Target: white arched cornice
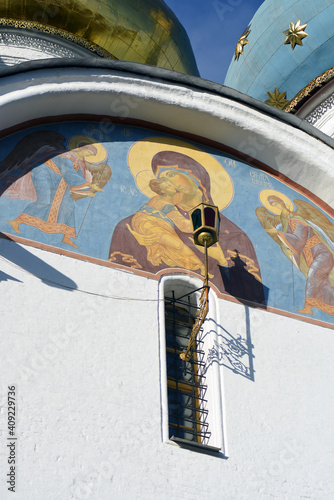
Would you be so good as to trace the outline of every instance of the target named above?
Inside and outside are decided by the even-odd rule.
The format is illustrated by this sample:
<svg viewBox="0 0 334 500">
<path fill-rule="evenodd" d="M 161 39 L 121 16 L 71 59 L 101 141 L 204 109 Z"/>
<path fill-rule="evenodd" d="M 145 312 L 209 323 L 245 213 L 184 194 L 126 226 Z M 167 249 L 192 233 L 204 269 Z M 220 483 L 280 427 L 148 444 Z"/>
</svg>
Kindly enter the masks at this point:
<svg viewBox="0 0 334 500">
<path fill-rule="evenodd" d="M 227 146 L 243 154 L 243 158 L 261 162 L 305 189 L 313 193 L 334 209 L 334 154 L 332 148 L 333 141 L 304 121 L 269 107 L 229 89 L 197 78 L 189 77 L 165 70 L 139 65 L 95 61 L 73 64 L 50 61 L 22 65 L 11 71 L 0 72 L 0 127 L 0 132 L 33 120 L 66 115 L 86 115 L 115 117 L 145 121 L 155 126 L 166 127 L 177 132 L 189 134 Z"/>
</svg>

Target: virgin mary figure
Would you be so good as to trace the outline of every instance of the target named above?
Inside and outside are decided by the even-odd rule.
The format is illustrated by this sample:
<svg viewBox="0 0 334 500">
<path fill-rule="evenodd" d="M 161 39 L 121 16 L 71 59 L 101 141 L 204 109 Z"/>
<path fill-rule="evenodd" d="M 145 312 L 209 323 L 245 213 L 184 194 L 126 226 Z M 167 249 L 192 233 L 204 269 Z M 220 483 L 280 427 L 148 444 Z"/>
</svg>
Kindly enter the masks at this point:
<svg viewBox="0 0 334 500">
<path fill-rule="evenodd" d="M 204 261 L 202 248 L 195 245 L 192 236 L 192 227 L 188 212 L 201 202 L 213 204 L 210 176 L 206 168 L 193 157 L 202 158 L 190 144 L 187 149 L 174 146 L 181 141 L 175 141 L 168 150 L 165 144 L 155 145 L 155 149 L 160 149 L 151 160 L 151 170 L 137 171 L 136 178 L 137 183 L 145 194 L 151 194 L 150 199 L 134 214 L 121 221 L 116 227 L 112 237 L 109 259 L 112 262 L 147 271 L 155 274 L 165 269 L 176 271 L 183 269 L 204 275 Z M 255 302 L 264 303 L 264 297 L 258 261 L 252 243 L 244 232 L 221 213 L 221 226 L 219 242 L 209 248 L 209 278 L 221 292 L 227 292 L 237 297 Z M 221 193 L 221 197 L 231 199 L 233 195 L 232 181 L 221 164 L 207 153 L 201 152 L 223 175 L 225 182 L 225 191 Z M 219 196 L 217 186 L 214 189 L 216 197 Z M 129 154 L 129 163 L 134 160 Z M 143 186 L 146 174 L 146 187 Z M 229 202 L 225 198 L 224 206 Z"/>
</svg>

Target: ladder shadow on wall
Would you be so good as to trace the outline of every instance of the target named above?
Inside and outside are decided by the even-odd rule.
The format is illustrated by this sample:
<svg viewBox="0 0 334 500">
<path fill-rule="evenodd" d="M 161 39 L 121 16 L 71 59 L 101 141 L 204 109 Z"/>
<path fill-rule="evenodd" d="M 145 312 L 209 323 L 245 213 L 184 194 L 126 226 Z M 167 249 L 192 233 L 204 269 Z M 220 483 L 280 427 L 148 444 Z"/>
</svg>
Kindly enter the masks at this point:
<svg viewBox="0 0 334 500">
<path fill-rule="evenodd" d="M 36 277 L 49 286 L 64 289 L 71 291 L 78 289 L 76 283 L 68 277 L 33 254 L 4 234 L 0 232 L 0 256 L 7 264 Z M 22 282 L 21 280 L 0 270 L 0 281 L 10 281 Z"/>
</svg>

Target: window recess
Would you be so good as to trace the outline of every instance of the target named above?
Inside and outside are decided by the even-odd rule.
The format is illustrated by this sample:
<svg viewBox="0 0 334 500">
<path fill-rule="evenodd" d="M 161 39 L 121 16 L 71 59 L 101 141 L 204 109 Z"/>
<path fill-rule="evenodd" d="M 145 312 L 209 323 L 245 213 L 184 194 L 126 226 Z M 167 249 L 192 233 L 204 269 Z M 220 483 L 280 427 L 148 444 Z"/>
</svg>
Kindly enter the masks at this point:
<svg viewBox="0 0 334 500">
<path fill-rule="evenodd" d="M 166 297 L 165 304 L 166 343 L 167 376 L 168 398 L 169 439 L 181 438 L 191 442 L 203 444 L 208 442 L 210 435 L 209 425 L 207 419 L 208 415 L 207 404 L 205 397 L 207 389 L 204 371 L 205 366 L 203 344 L 198 338 L 191 349 L 191 355 L 188 361 L 183 361 L 179 356 L 186 349 L 195 319 L 196 312 L 190 302 L 189 296 L 179 300 L 174 297 L 176 293 L 172 292 L 172 297 Z"/>
<path fill-rule="evenodd" d="M 217 452 L 221 450 L 223 441 L 219 371 L 219 366 L 212 366 L 208 369 L 207 362 L 208 347 L 212 341 L 212 331 L 208 330 L 210 320 L 205 321 L 197 335 L 196 342 L 192 343 L 187 359 L 181 359 L 180 354 L 185 352 L 189 344 L 189 340 L 199 307 L 199 300 L 202 289 L 195 286 L 189 286 L 189 279 L 185 285 L 180 278 L 176 280 L 165 278 L 164 287 L 164 300 L 161 309 L 161 336 L 162 381 L 163 411 L 164 421 L 163 430 L 164 440 L 174 442 L 181 446 L 200 448 L 204 450 Z"/>
</svg>

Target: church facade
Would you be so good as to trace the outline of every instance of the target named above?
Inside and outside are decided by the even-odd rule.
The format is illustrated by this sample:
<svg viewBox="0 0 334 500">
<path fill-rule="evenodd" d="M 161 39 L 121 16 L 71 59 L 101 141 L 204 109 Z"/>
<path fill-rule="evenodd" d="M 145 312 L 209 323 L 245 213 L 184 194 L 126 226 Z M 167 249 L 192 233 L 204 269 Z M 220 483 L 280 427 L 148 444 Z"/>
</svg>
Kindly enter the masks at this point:
<svg viewBox="0 0 334 500">
<path fill-rule="evenodd" d="M 187 35 L 163 1 L 92 3 L 88 14 L 83 1 L 78 0 L 65 12 L 55 0 L 46 5 L 23 2 L 19 11 L 0 3 L 0 58 L 0 232 L 2 304 L 2 425 L 1 498 L 8 498 L 14 490 L 18 499 L 201 498 L 329 498 L 333 493 L 332 466 L 333 418 L 331 346 L 334 342 L 334 262 L 333 141 L 331 132 L 330 67 L 318 69 L 328 77 L 290 108 L 293 97 L 319 75 L 309 75 L 281 107 L 283 87 L 288 77 L 278 85 L 278 101 L 265 102 L 265 97 L 240 88 L 234 68 L 252 53 L 251 34 L 259 47 L 263 37 L 258 19 L 275 11 L 277 2 L 266 0 L 254 18 L 247 44 L 241 44 L 223 86 L 200 79 Z M 219 207 L 220 217 L 219 239 L 208 251 L 209 311 L 187 358 L 181 359 L 201 307 L 206 264 L 203 249 L 194 243 L 190 212 L 200 202 Z M 310 15 L 299 2 L 289 2 L 301 15 Z M 137 7 L 143 14 L 139 29 L 134 20 Z M 319 10 L 311 18 L 320 25 Z"/>
</svg>

